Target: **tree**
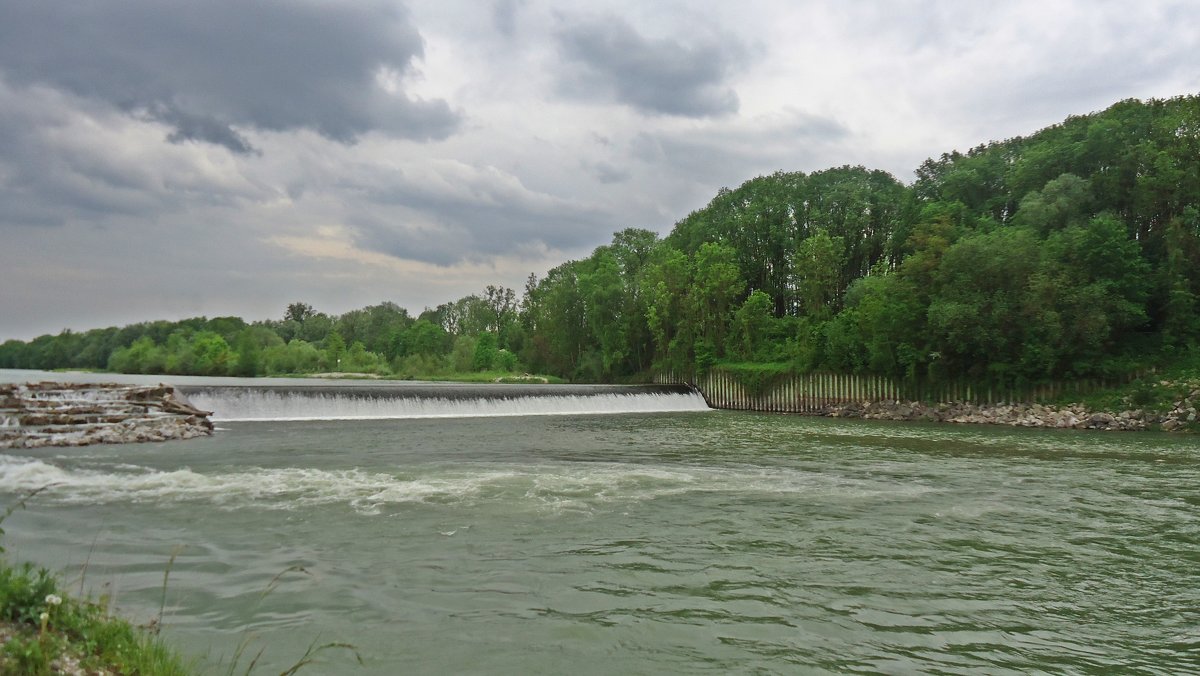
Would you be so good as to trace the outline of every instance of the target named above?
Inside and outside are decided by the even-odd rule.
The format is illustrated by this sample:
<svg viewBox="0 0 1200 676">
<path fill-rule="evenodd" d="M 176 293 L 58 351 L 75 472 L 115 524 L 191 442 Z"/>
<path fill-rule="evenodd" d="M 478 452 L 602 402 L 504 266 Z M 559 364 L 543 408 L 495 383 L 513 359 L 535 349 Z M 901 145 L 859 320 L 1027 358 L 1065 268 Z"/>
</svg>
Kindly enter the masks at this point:
<svg viewBox="0 0 1200 676">
<path fill-rule="evenodd" d="M 1031 192 L 1022 199 L 1014 220 L 1015 224 L 1027 226 L 1036 230 L 1043 236 L 1071 225 L 1082 223 L 1090 216 L 1093 202 L 1090 184 L 1079 177 L 1069 173 L 1065 173 L 1057 178 L 1048 182 L 1041 191 Z"/>
<path fill-rule="evenodd" d="M 769 361 L 770 357 L 769 353 L 774 321 L 771 297 L 763 291 L 757 290 L 750 294 L 742 305 L 735 313 L 734 322 L 737 349 L 735 355 L 745 360 Z"/>
<path fill-rule="evenodd" d="M 691 303 L 693 315 L 690 320 L 696 324 L 693 333 L 704 341 L 706 349 L 713 359 L 724 355 L 733 310 L 743 293 L 746 284 L 741 278 L 736 261 L 736 253 L 730 246 L 714 243 L 704 243 L 697 251 L 694 258 Z"/>
<path fill-rule="evenodd" d="M 296 302 L 288 305 L 284 317 L 284 321 L 294 321 L 303 324 L 309 318 L 315 314 L 312 306 L 306 303 Z"/>
<path fill-rule="evenodd" d="M 481 371 L 490 369 L 495 361 L 498 348 L 498 340 L 495 334 L 489 332 L 485 332 L 478 335 L 474 348 L 471 367 L 475 371 Z"/>
<path fill-rule="evenodd" d="M 583 266 L 580 261 L 571 261 L 553 268 L 526 293 L 522 322 L 529 335 L 520 359 L 531 368 L 570 378 L 578 366 L 585 346 L 589 339 L 587 332 L 586 307 L 581 294 L 579 277 Z"/>
<path fill-rule="evenodd" d="M 845 260 L 843 239 L 839 237 L 832 237 L 823 229 L 818 229 L 800 243 L 791 260 L 795 287 L 800 310 L 819 321 L 827 320 L 838 308 L 841 295 L 840 285 L 843 265 Z"/>
<path fill-rule="evenodd" d="M 671 248 L 664 248 L 657 252 L 657 258 L 649 264 L 641 280 L 642 292 L 647 304 L 647 320 L 655 346 L 656 363 L 661 369 L 683 373 L 689 372 L 692 361 L 695 325 L 686 318 L 691 280 L 690 262 L 684 252 Z"/>
<path fill-rule="evenodd" d="M 324 342 L 323 360 L 326 367 L 334 371 L 341 371 L 341 360 L 346 348 L 345 342 L 342 336 L 336 331 L 332 331 L 327 336 Z"/>
<path fill-rule="evenodd" d="M 444 355 L 449 349 L 453 338 L 439 325 L 427 319 L 419 319 L 399 337 L 401 347 L 397 353 L 401 355 Z"/>
<path fill-rule="evenodd" d="M 485 290 L 484 300 L 490 312 L 488 329 L 502 337 L 506 334 L 507 328 L 515 319 L 518 306 L 514 290 L 503 286 L 488 285 Z"/>
<path fill-rule="evenodd" d="M 601 247 L 590 258 L 578 278 L 579 293 L 584 305 L 584 319 L 589 342 L 599 360 L 600 367 L 592 378 L 610 380 L 627 356 L 627 345 L 625 337 L 626 317 L 625 286 L 622 279 L 618 262 L 607 247 Z"/>
</svg>

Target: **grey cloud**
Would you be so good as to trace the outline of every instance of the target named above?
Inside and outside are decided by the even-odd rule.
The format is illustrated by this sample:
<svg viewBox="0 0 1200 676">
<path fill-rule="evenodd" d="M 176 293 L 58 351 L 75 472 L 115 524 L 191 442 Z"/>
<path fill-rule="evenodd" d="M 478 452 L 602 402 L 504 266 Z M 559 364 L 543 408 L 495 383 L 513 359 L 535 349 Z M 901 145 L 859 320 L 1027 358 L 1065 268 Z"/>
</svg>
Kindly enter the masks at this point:
<svg viewBox="0 0 1200 676">
<path fill-rule="evenodd" d="M 638 134 L 631 143 L 631 151 L 634 158 L 655 166 L 667 166 L 672 173 L 685 173 L 693 179 L 711 185 L 736 185 L 754 175 L 781 170 L 801 170 L 823 169 L 824 165 L 812 166 L 814 162 L 823 161 L 829 164 L 830 151 L 851 138 L 849 130 L 835 119 L 797 112 L 782 118 L 750 120 L 747 125 L 735 127 L 725 126 L 700 133 L 663 130 Z M 831 163 L 845 163 L 844 158 Z"/>
<path fill-rule="evenodd" d="M 149 196 L 141 193 L 133 183 L 136 179 L 104 165 L 102 159 L 64 146 L 61 139 L 48 143 L 36 124 L 45 107 L 36 102 L 18 100 L 19 94 L 4 88 L 0 81 L 0 108 L 7 112 L 0 119 L 0 203 L 5 205 L 0 217 L 0 225 L 35 226 L 59 225 L 75 219 L 89 220 L 112 215 L 130 216 L 145 206 Z M 61 135 L 70 135 L 60 121 L 56 130 Z"/>
<path fill-rule="evenodd" d="M 910 94 L 928 114 L 963 121 L 982 141 L 1006 134 L 1025 133 L 1056 122 L 1066 115 L 1101 109 L 1124 97 L 1182 93 L 1177 83 L 1197 83 L 1194 55 L 1200 50 L 1200 33 L 1195 30 L 1196 3 L 1189 0 L 1156 0 L 1139 3 L 1136 12 L 1118 0 L 1097 0 L 1085 3 L 990 2 L 986 3 L 919 3 L 902 12 L 881 12 L 868 3 L 840 3 L 836 9 L 840 33 L 862 41 L 858 48 L 867 53 L 884 46 L 887 54 L 912 54 L 895 60 L 895 78 L 906 83 Z"/>
<path fill-rule="evenodd" d="M 44 85 L 132 113 L 142 112 L 173 126 L 171 139 L 213 142 L 240 153 L 250 152 L 250 145 L 234 126 L 274 131 L 308 128 L 340 142 L 351 142 L 368 131 L 379 130 L 415 140 L 441 139 L 457 130 L 461 117 L 443 100 L 427 101 L 381 90 L 376 78 L 381 68 L 404 74 L 423 53 L 423 41 L 402 6 L 382 0 L 349 4 L 313 2 L 214 0 L 198 3 L 175 0 L 118 0 L 99 2 L 0 0 L 0 70 L 12 85 Z"/>
<path fill-rule="evenodd" d="M 516 32 L 517 13 L 524 3 L 524 0 L 494 0 L 492 7 L 492 16 L 493 24 L 497 31 L 507 37 L 513 37 Z"/>
<path fill-rule="evenodd" d="M 110 108 L 40 88 L 28 91 L 8 87 L 0 80 L 0 175 L 0 226 L 52 226 L 72 223 L 119 224 L 124 227 L 137 218 L 158 218 L 165 214 L 206 205 L 233 205 L 269 196 L 270 190 L 251 184 L 238 174 L 215 173 L 205 169 L 205 162 L 196 155 L 146 139 L 144 129 L 140 137 L 123 133 L 122 122 L 131 128 L 139 127 Z"/>
<path fill-rule="evenodd" d="M 495 256 L 539 250 L 543 246 L 554 249 L 566 250 L 591 244 L 598 232 L 606 231 L 615 220 L 613 216 L 596 208 L 528 190 L 492 170 L 447 177 L 460 187 L 449 193 L 400 177 L 389 184 L 375 186 L 362 191 L 369 208 L 358 212 L 351 220 L 359 234 L 357 244 L 366 249 L 402 258 L 446 265 L 462 261 L 477 261 Z"/>
<path fill-rule="evenodd" d="M 628 170 L 619 168 L 607 162 L 597 162 L 595 163 L 585 163 L 584 166 L 599 182 L 606 184 L 620 183 L 629 180 L 632 175 Z"/>
<path fill-rule="evenodd" d="M 581 21 L 561 29 L 556 36 L 560 52 L 574 67 L 567 70 L 560 79 L 560 86 L 566 93 L 581 97 L 602 96 L 630 106 L 643 112 L 696 118 L 728 115 L 738 111 L 740 100 L 728 81 L 745 66 L 746 56 L 742 46 L 731 38 L 703 38 L 686 45 L 676 40 L 646 38 L 625 21 L 615 16 Z"/>
<path fill-rule="evenodd" d="M 196 115 L 159 105 L 154 111 L 148 111 L 149 117 L 173 127 L 173 131 L 166 138 L 173 143 L 181 143 L 189 140 L 206 142 L 222 146 L 237 154 L 244 155 L 254 154 L 258 152 L 247 139 L 232 128 L 229 124 L 210 116 Z"/>
</svg>

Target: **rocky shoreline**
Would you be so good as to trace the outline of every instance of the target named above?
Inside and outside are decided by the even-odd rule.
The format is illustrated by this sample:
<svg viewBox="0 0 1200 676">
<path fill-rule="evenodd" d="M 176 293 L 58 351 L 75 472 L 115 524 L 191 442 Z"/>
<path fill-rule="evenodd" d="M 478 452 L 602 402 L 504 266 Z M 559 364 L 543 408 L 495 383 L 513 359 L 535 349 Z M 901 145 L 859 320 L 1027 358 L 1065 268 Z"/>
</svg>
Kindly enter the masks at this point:
<svg viewBox="0 0 1200 676">
<path fill-rule="evenodd" d="M 963 403 L 939 403 L 871 401 L 833 405 L 821 414 L 831 417 L 902 421 L 922 421 L 967 424 L 988 424 L 1027 427 L 1116 431 L 1185 431 L 1196 426 L 1200 404 L 1200 388 L 1174 403 L 1170 411 L 1165 413 L 1141 409 L 1114 411 L 1091 410 L 1081 404 L 1071 404 L 1060 406 L 1041 404 L 1005 404 L 983 405 Z"/>
<path fill-rule="evenodd" d="M 197 409 L 170 385 L 136 386 L 113 384 L 77 384 L 41 382 L 35 383 L 0 385 L 0 448 L 31 448 L 47 446 L 80 446 L 103 443 L 157 442 L 211 435 L 214 426 L 208 418 L 211 413 Z"/>
</svg>

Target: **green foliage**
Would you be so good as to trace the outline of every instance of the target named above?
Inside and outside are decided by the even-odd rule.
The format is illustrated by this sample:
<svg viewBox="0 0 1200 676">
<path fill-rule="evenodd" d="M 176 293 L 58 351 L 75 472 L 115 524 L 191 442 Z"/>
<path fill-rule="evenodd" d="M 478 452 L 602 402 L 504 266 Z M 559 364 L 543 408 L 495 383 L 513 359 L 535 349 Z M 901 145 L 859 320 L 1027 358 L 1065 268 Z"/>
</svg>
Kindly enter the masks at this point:
<svg viewBox="0 0 1200 676">
<path fill-rule="evenodd" d="M 452 337 L 441 326 L 426 319 L 419 319 L 404 332 L 396 334 L 394 351 L 396 356 L 413 355 L 442 355 L 446 353 L 452 344 Z"/>
<path fill-rule="evenodd" d="M 495 371 L 506 372 L 513 372 L 518 370 L 518 357 L 512 352 L 505 349 L 498 349 L 493 358 L 491 364 L 491 369 Z"/>
<path fill-rule="evenodd" d="M 235 363 L 236 357 L 225 339 L 214 332 L 204 331 L 196 334 L 184 349 L 190 350 L 192 357 L 192 372 L 201 375 L 223 375 L 228 374 Z"/>
<path fill-rule="evenodd" d="M 105 672 L 167 676 L 179 676 L 193 672 L 188 664 L 152 636 L 135 629 L 125 621 L 107 616 L 102 606 L 69 598 L 60 589 L 57 579 L 47 570 L 27 563 L 14 566 L 0 559 L 0 620 L 11 624 L 14 632 L 0 653 L 0 672 L 35 675 L 56 673 L 50 665 L 62 655 L 68 653 L 81 661 L 81 666 L 89 673 Z"/>
<path fill-rule="evenodd" d="M 166 353 L 148 336 L 142 336 L 133 342 L 129 347 L 119 349 L 113 352 L 108 361 L 108 370 L 124 373 L 163 373 L 166 366 Z"/>
<path fill-rule="evenodd" d="M 34 625 L 39 623 L 38 617 L 46 608 L 45 598 L 57 591 L 57 584 L 51 573 L 43 568 L 34 568 L 29 562 L 15 567 L 4 565 L 0 570 L 0 619 L 6 621 Z"/>
<path fill-rule="evenodd" d="M 738 358 L 746 360 L 754 360 L 763 359 L 772 346 L 770 340 L 775 319 L 772 315 L 772 303 L 770 298 L 764 291 L 753 291 L 734 315 L 734 332 L 736 348 L 730 353 Z"/>
<path fill-rule="evenodd" d="M 302 323 L 315 314 L 313 308 L 310 304 L 299 302 L 288 304 L 285 314 L 284 320 Z"/>
<path fill-rule="evenodd" d="M 385 374 L 389 372 L 386 360 L 379 354 L 367 350 L 365 345 L 360 341 L 355 341 L 344 353 L 341 359 L 341 371 L 352 373 L 362 373 Z"/>
<path fill-rule="evenodd" d="M 326 335 L 323 346 L 320 362 L 321 368 L 332 371 L 342 371 L 342 357 L 346 350 L 346 344 L 341 334 L 336 331 L 332 331 Z"/>
<path fill-rule="evenodd" d="M 294 339 L 285 345 L 274 345 L 263 350 L 262 360 L 267 374 L 272 375 L 299 373 L 314 373 L 320 368 L 321 352 L 312 344 L 300 339 Z"/>
<path fill-rule="evenodd" d="M 464 373 L 476 370 L 474 366 L 477 337 L 462 335 L 455 340 L 453 347 L 448 357 L 448 363 L 451 371 L 460 373 Z"/>
<path fill-rule="evenodd" d="M 849 165 L 816 172 L 780 172 L 719 190 L 708 204 L 679 220 L 664 241 L 648 230 L 623 229 L 586 259 L 564 262 L 539 279 L 531 274 L 522 296 L 499 284 L 425 311 L 414 321 L 404 309 L 386 302 L 332 318 L 301 302 L 289 305 L 282 319 L 248 326 L 240 318 L 198 318 L 52 335 L 0 344 L 0 368 L 100 368 L 137 373 L 274 374 L 336 369 L 382 373 L 391 369 L 402 377 L 525 367 L 569 379 L 620 382 L 646 376 L 653 369 L 689 374 L 730 361 L 785 363 L 794 370 L 876 374 L 925 384 L 958 381 L 1014 387 L 1052 380 L 1121 376 L 1141 367 L 1172 364 L 1200 344 L 1200 95 L 1166 100 L 1122 101 L 1101 112 L 1073 117 L 1040 131 L 930 158 L 916 170 L 917 180 L 907 187 L 887 173 Z"/>
<path fill-rule="evenodd" d="M 494 361 L 495 361 L 498 349 L 498 340 L 495 334 L 488 332 L 480 334 L 476 340 L 472 356 L 471 369 L 477 371 L 481 371 L 491 368 Z"/>
<path fill-rule="evenodd" d="M 410 379 L 426 377 L 442 377 L 446 375 L 447 371 L 445 360 L 437 356 L 426 354 L 412 354 L 405 357 L 399 357 L 393 363 L 393 371 L 396 376 L 403 379 Z"/>
<path fill-rule="evenodd" d="M 719 365 L 719 370 L 730 374 L 745 390 L 747 394 L 753 397 L 762 395 L 777 383 L 795 372 L 791 364 L 787 363 L 778 363 L 745 362 L 741 363 L 727 363 Z"/>
<path fill-rule="evenodd" d="M 845 247 L 842 237 L 832 237 L 823 229 L 819 229 L 808 237 L 802 240 L 794 253 L 791 261 L 798 304 L 804 313 L 818 320 L 828 319 L 836 309 L 841 294 L 840 284 L 845 258 Z"/>
</svg>

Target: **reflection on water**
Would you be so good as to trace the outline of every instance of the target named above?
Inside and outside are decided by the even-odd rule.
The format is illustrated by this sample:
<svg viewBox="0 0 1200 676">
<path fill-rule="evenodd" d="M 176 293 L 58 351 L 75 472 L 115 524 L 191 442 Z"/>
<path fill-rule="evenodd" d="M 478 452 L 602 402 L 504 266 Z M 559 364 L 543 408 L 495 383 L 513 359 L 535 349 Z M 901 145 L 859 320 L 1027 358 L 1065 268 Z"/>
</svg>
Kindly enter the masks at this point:
<svg viewBox="0 0 1200 676">
<path fill-rule="evenodd" d="M 1200 605 L 1200 462 L 1193 439 L 1155 434 L 1111 434 L 892 424 L 718 412 L 714 413 L 471 419 L 230 423 L 213 438 L 161 444 L 25 451 L 0 457 L 0 490 L 7 505 L 28 488 L 56 484 L 5 523 L 10 556 L 58 567 L 72 583 L 115 595 L 119 607 L 142 621 L 157 613 L 163 566 L 177 547 L 168 596 L 167 637 L 215 663 L 250 632 L 269 672 L 288 667 L 312 641 L 351 641 L 367 665 L 328 652 L 314 673 L 868 673 L 1191 672 L 1199 649 L 1195 611 Z"/>
</svg>

